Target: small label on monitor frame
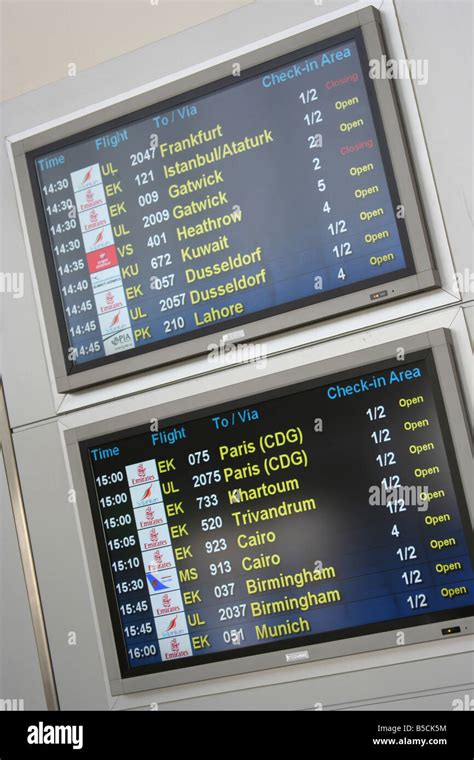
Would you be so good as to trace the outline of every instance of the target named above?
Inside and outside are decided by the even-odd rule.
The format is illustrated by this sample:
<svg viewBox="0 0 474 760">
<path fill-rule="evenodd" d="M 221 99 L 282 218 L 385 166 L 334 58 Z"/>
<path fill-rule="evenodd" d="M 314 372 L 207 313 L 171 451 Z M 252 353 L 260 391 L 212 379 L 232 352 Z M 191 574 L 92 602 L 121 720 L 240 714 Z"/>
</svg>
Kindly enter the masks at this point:
<svg viewBox="0 0 474 760">
<path fill-rule="evenodd" d="M 297 662 L 304 660 L 309 660 L 309 653 L 308 649 L 303 651 L 295 652 L 291 653 L 287 653 L 285 656 L 286 662 L 290 663 Z"/>
</svg>

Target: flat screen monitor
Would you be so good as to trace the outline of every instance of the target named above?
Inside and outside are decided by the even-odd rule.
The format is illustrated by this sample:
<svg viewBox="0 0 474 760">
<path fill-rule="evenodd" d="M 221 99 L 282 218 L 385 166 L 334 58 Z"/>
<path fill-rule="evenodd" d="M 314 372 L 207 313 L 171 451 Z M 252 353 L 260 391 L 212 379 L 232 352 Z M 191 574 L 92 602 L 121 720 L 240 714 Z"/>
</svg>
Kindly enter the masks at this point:
<svg viewBox="0 0 474 760">
<path fill-rule="evenodd" d="M 313 646 L 327 642 L 337 643 L 369 634 L 399 630 L 473 614 L 474 576 L 470 521 L 435 357 L 439 348 L 427 347 L 408 351 L 401 362 L 394 353 L 376 361 L 352 356 L 352 367 L 170 417 L 82 440 L 80 446 L 88 493 L 122 677 L 192 669 L 197 666 Z"/>
<path fill-rule="evenodd" d="M 57 332 L 58 385 L 63 391 L 206 351 L 211 342 L 232 332 L 239 339 L 257 337 L 435 286 L 436 282 L 391 81 L 384 77 L 374 78 L 374 63 L 384 52 L 376 15 L 368 10 L 316 28 L 205 70 L 206 83 L 192 75 L 176 84 L 180 93 L 169 98 L 156 91 L 156 102 L 113 119 L 82 130 L 80 120 L 70 125 L 67 136 L 26 152 L 40 236 L 38 247 L 49 276 L 40 284 L 52 297 Z"/>
</svg>

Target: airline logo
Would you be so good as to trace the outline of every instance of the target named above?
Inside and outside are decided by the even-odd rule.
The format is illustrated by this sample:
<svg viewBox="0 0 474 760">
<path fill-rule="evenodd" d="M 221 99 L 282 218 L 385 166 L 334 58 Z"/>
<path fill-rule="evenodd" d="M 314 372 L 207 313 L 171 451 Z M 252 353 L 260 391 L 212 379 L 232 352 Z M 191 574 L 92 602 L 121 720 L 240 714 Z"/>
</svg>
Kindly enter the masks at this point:
<svg viewBox="0 0 474 760">
<path fill-rule="evenodd" d="M 117 255 L 115 246 L 111 245 L 97 250 L 91 253 L 87 256 L 87 261 L 89 272 L 92 274 L 98 274 L 105 270 L 112 268 L 116 269 L 119 276 L 120 276 L 120 271 L 118 265 Z"/>
<path fill-rule="evenodd" d="M 100 315 L 109 313 L 126 306 L 126 301 L 123 287 L 117 287 L 117 288 L 102 291 L 94 295 L 98 314 Z"/>
<path fill-rule="evenodd" d="M 104 337 L 113 333 L 116 333 L 127 328 L 130 328 L 130 321 L 128 311 L 127 309 L 123 308 L 109 314 L 99 316 L 99 322 L 102 335 Z"/>
<path fill-rule="evenodd" d="M 162 547 L 164 548 L 144 552 L 142 555 L 146 574 L 147 573 L 154 573 L 158 571 L 167 570 L 175 566 L 174 555 L 171 547 Z"/>
<path fill-rule="evenodd" d="M 135 345 L 131 329 L 125 329 L 120 332 L 111 334 L 110 336 L 106 336 L 103 341 L 105 355 L 111 355 L 121 351 L 129 350 Z"/>
<path fill-rule="evenodd" d="M 99 207 L 79 213 L 80 226 L 83 233 L 86 233 L 90 231 L 97 230 L 106 225 L 110 225 L 110 219 L 107 205 L 105 204 Z"/>
<path fill-rule="evenodd" d="M 139 538 L 142 551 L 158 548 L 165 546 L 171 545 L 170 535 L 167 525 L 157 527 L 153 527 L 139 532 Z"/>
<path fill-rule="evenodd" d="M 132 486 L 148 484 L 153 481 L 158 481 L 158 476 L 156 462 L 153 458 L 152 460 L 147 460 L 131 465 L 127 465 L 126 468 L 127 477 L 129 486 Z"/>
<path fill-rule="evenodd" d="M 179 581 L 177 572 L 174 568 L 170 570 L 152 573 L 147 573 L 148 589 L 151 596 L 151 600 L 153 601 L 153 594 L 168 592 L 179 589 Z"/>
<path fill-rule="evenodd" d="M 111 268 L 91 274 L 91 280 L 94 293 L 95 295 L 105 290 L 113 290 L 122 284 L 119 267 L 111 267 Z"/>
<path fill-rule="evenodd" d="M 154 481 L 143 486 L 132 487 L 130 490 L 133 509 L 156 504 L 163 501 L 160 483 L 159 481 Z"/>
<path fill-rule="evenodd" d="M 86 253 L 88 253 L 109 247 L 114 244 L 114 239 L 111 225 L 107 225 L 98 230 L 94 230 L 87 232 L 83 232 L 83 240 Z"/>
<path fill-rule="evenodd" d="M 176 613 L 176 614 L 155 619 L 155 623 L 158 639 L 164 639 L 183 635 L 188 633 L 188 629 L 186 623 L 186 618 L 184 613 Z"/>
<path fill-rule="evenodd" d="M 161 656 L 163 661 L 167 661 L 192 656 L 192 652 L 191 643 L 189 635 L 182 635 L 178 636 L 174 636 L 171 638 L 160 639 L 159 642 Z"/>
<path fill-rule="evenodd" d="M 71 179 L 74 192 L 77 193 L 86 189 L 102 183 L 100 168 L 99 164 L 93 164 L 71 173 Z"/>
<path fill-rule="evenodd" d="M 138 530 L 160 525 L 164 524 L 167 520 L 163 503 L 156 503 L 154 504 L 150 504 L 145 507 L 139 507 L 134 510 L 134 516 Z M 139 489 L 132 489 L 132 497 L 134 492 Z"/>
<path fill-rule="evenodd" d="M 89 210 L 106 203 L 106 199 L 104 189 L 102 183 L 92 187 L 76 192 L 75 196 L 77 208 L 79 212 L 81 212 Z"/>
<path fill-rule="evenodd" d="M 183 600 L 179 589 L 171 592 L 166 591 L 166 592 L 157 594 L 150 597 L 153 607 L 153 612 L 154 616 L 173 615 L 177 613 L 182 613 L 184 610 Z"/>
</svg>

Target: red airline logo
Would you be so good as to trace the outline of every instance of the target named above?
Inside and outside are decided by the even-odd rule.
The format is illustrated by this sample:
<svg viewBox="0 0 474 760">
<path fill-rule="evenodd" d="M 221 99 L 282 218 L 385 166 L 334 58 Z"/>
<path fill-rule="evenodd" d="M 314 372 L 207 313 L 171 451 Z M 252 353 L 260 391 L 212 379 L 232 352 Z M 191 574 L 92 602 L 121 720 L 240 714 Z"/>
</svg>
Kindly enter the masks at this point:
<svg viewBox="0 0 474 760">
<path fill-rule="evenodd" d="M 93 252 L 87 255 L 87 260 L 89 271 L 94 274 L 94 273 L 102 271 L 113 266 L 117 266 L 118 262 L 115 245 L 112 245 Z"/>
<path fill-rule="evenodd" d="M 176 628 L 177 615 L 177 613 L 171 621 L 166 630 L 166 632 L 169 632 Z"/>
<path fill-rule="evenodd" d="M 90 168 L 89 168 L 84 177 L 81 183 L 83 185 L 90 180 L 92 175 L 92 171 L 93 167 L 92 167 Z"/>
</svg>

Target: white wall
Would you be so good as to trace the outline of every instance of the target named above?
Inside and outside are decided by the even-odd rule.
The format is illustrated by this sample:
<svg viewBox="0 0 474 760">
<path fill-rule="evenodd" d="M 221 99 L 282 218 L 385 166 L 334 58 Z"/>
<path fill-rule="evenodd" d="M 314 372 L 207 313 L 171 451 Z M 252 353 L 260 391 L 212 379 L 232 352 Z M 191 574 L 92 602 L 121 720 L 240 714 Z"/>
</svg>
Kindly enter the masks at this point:
<svg viewBox="0 0 474 760">
<path fill-rule="evenodd" d="M 156 2 L 137 0 L 94 0 L 86 4 L 83 0 L 42 0 L 36 1 L 2 0 L 2 44 L 0 53 L 3 69 L 3 75 L 0 84 L 0 100 L 7 100 L 67 77 L 72 65 L 80 72 L 171 35 L 252 2 L 252 0 L 160 0 Z"/>
</svg>

